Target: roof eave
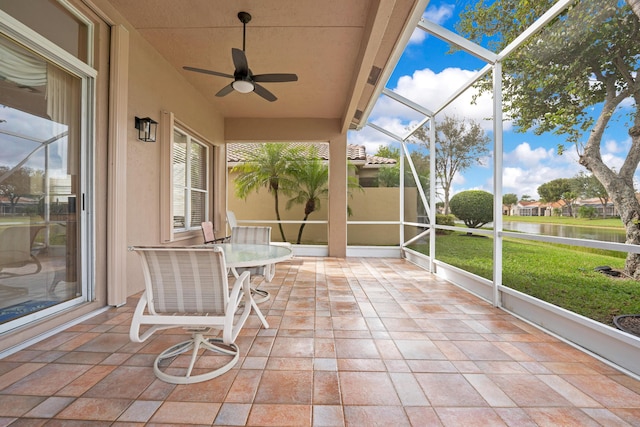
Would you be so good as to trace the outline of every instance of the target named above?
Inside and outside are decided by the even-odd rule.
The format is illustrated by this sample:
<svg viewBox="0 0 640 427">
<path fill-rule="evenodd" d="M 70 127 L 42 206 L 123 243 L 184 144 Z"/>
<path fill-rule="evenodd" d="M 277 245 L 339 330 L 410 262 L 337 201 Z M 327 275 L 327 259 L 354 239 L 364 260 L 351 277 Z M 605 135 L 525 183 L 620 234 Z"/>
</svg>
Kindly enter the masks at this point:
<svg viewBox="0 0 640 427">
<path fill-rule="evenodd" d="M 430 0 L 416 0 L 413 5 L 408 17 L 404 22 L 402 30 L 396 35 L 383 31 L 381 35 L 370 31 L 369 43 L 367 45 L 367 51 L 376 50 L 364 55 L 354 88 L 354 94 L 360 92 L 360 96 L 352 96 L 345 114 L 345 119 L 343 123 L 343 130 L 360 130 L 366 125 L 368 117 L 381 94 L 407 45 Z M 383 37 L 394 37 L 395 41 L 389 55 L 385 55 L 377 64 L 374 57 L 380 53 Z M 382 16 L 379 7 L 373 27 L 382 26 L 387 30 L 386 25 L 390 16 Z M 381 70 L 375 84 L 371 85 L 369 78 L 374 66 Z M 366 86 L 373 86 L 372 90 L 366 90 Z M 378 39 L 373 39 L 373 35 L 377 35 Z"/>
</svg>

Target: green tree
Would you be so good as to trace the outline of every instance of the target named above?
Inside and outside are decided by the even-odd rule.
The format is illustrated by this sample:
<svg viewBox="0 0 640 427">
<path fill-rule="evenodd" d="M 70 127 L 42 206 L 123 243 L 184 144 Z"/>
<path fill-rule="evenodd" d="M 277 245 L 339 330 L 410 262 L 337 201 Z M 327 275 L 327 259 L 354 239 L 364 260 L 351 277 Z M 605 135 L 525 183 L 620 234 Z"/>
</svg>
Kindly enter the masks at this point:
<svg viewBox="0 0 640 427">
<path fill-rule="evenodd" d="M 294 197 L 288 200 L 286 207 L 288 211 L 295 204 L 304 204 L 304 222 L 300 225 L 296 243 L 300 244 L 304 228 L 307 220 L 310 214 L 321 208 L 321 199 L 327 198 L 328 190 L 328 175 L 329 177 L 328 165 L 318 157 L 317 150 L 310 149 L 308 158 L 294 162 L 289 172 L 295 177 L 299 184 L 297 191 Z"/>
<path fill-rule="evenodd" d="M 578 192 L 575 190 L 576 184 L 573 179 L 565 178 L 560 178 L 553 180 L 539 186 L 537 190 L 542 200 L 547 203 L 554 203 L 562 200 L 568 208 L 570 216 L 573 216 L 573 205 L 578 196 Z"/>
<path fill-rule="evenodd" d="M 395 147 L 387 146 L 380 146 L 376 152 L 375 156 L 388 158 L 396 160 L 396 164 L 389 166 L 390 165 L 381 166 L 378 172 L 378 185 L 384 187 L 399 187 L 400 183 L 400 149 Z"/>
<path fill-rule="evenodd" d="M 580 195 L 585 198 L 598 198 L 603 208 L 602 213 L 603 218 L 606 218 L 606 205 L 609 199 L 609 196 L 605 188 L 599 180 L 592 174 L 587 174 L 582 171 L 574 177 L 577 189 Z"/>
<path fill-rule="evenodd" d="M 640 204 L 635 196 L 633 177 L 640 162 L 640 65 L 638 58 L 640 50 L 640 7 L 637 0 L 627 0 L 627 4 L 609 0 L 578 1 L 560 14 L 543 30 L 503 60 L 503 89 L 505 116 L 511 118 L 520 132 L 531 130 L 537 134 L 551 132 L 566 136 L 567 142 L 575 144 L 580 156 L 579 162 L 602 183 L 618 210 L 626 230 L 627 244 L 640 244 Z M 458 25 L 458 32 L 477 42 L 488 39 L 490 48 L 500 51 L 504 48 L 554 4 L 555 0 L 499 0 L 492 2 L 480 1 L 464 10 Z M 628 131 L 632 143 L 622 166 L 618 171 L 607 165 L 601 156 L 601 146 L 604 133 L 616 112 L 622 109 L 629 98 Z M 640 254 L 628 252 L 624 272 L 640 280 Z M 491 80 L 487 77 L 479 87 L 485 91 L 493 91 Z"/>
<path fill-rule="evenodd" d="M 592 206 L 580 206 L 578 210 L 578 217 L 582 218 L 591 219 L 597 217 L 597 213 L 595 208 Z"/>
<path fill-rule="evenodd" d="M 398 163 L 394 165 L 389 165 L 381 166 L 378 171 L 378 186 L 383 187 L 399 187 L 400 179 L 400 167 Z"/>
<path fill-rule="evenodd" d="M 289 167 L 288 172 L 298 183 L 297 189 L 293 191 L 294 197 L 290 198 L 287 202 L 286 208 L 290 210 L 293 205 L 300 204 L 304 205 L 304 217 L 299 229 L 296 243 L 300 245 L 305 224 L 310 215 L 321 208 L 321 200 L 326 199 L 328 192 L 329 167 L 318 155 L 318 151 L 315 147 L 311 147 L 306 153 L 300 152 L 301 156 L 295 159 Z M 361 189 L 355 176 L 348 175 L 348 189 L 350 194 L 353 189 Z M 351 208 L 347 205 L 348 215 L 351 215 Z"/>
<path fill-rule="evenodd" d="M 436 178 L 442 188 L 445 214 L 449 213 L 449 203 L 451 187 L 456 174 L 465 170 L 475 164 L 480 164 L 482 157 L 490 153 L 487 146 L 490 140 L 478 122 L 470 119 L 451 116 L 445 116 L 441 122 L 436 124 Z M 423 145 L 429 147 L 428 129 L 422 127 L 415 132 L 413 136 Z"/>
<path fill-rule="evenodd" d="M 428 154 L 424 154 L 418 151 L 414 151 L 409 154 L 417 173 L 419 182 L 423 189 L 428 189 L 429 185 L 430 163 Z M 416 187 L 416 181 L 408 165 L 405 165 L 405 187 Z"/>
<path fill-rule="evenodd" d="M 452 213 L 459 219 L 463 221 L 468 228 L 479 228 L 493 220 L 493 194 L 480 190 L 469 190 L 458 193 L 451 198 L 450 205 Z"/>
<path fill-rule="evenodd" d="M 246 199 L 250 193 L 264 187 L 274 196 L 274 207 L 277 220 L 281 220 L 279 208 L 279 196 L 282 192 L 285 196 L 291 194 L 297 183 L 290 173 L 291 164 L 299 157 L 300 149 L 283 143 L 266 143 L 259 145 L 258 149 L 247 153 L 247 158 L 245 162 L 233 168 L 231 172 L 239 172 L 235 182 L 235 191 L 238 198 Z M 287 241 L 280 221 L 278 225 L 282 241 Z"/>
<path fill-rule="evenodd" d="M 400 149 L 395 147 L 381 146 L 375 154 L 376 156 L 394 159 L 398 162 L 392 166 L 383 166 L 379 169 L 378 176 L 378 180 L 379 186 L 386 187 L 399 187 L 400 183 Z M 428 155 L 416 151 L 409 153 L 418 175 L 418 178 L 423 188 L 429 188 L 429 159 Z M 410 169 L 411 168 L 405 167 L 405 187 L 416 187 L 416 182 Z"/>
<path fill-rule="evenodd" d="M 375 154 L 377 156 L 382 157 L 399 160 L 400 158 L 400 149 L 396 147 L 388 146 L 379 146 Z"/>
<path fill-rule="evenodd" d="M 30 168 L 23 166 L 13 170 L 3 165 L 0 169 L 0 194 L 6 197 L 9 201 L 11 209 L 11 213 L 15 214 L 17 204 L 21 198 L 30 194 L 31 192 L 31 177 L 35 172 Z"/>
<path fill-rule="evenodd" d="M 508 193 L 503 195 L 503 204 L 509 207 L 509 215 L 511 215 L 511 210 L 512 206 L 518 203 L 518 198 L 516 194 L 514 193 Z"/>
</svg>

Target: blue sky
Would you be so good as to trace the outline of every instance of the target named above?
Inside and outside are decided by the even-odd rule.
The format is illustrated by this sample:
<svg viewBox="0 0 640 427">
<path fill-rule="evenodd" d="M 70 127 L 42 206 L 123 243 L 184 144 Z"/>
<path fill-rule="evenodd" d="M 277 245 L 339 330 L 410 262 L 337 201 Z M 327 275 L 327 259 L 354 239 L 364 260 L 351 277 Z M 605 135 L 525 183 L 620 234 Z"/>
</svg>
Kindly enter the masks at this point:
<svg viewBox="0 0 640 427">
<path fill-rule="evenodd" d="M 448 55 L 449 45 L 417 28 L 387 83 L 386 87 L 429 109 L 437 108 L 484 66 L 485 62 L 463 51 Z M 520 197 L 525 194 L 537 199 L 537 186 L 554 179 L 574 177 L 580 171 L 588 172 L 578 164 L 578 154 L 574 145 L 567 144 L 565 153 L 560 157 L 557 153 L 557 145 L 564 142 L 563 138 L 549 134 L 538 136 L 531 133 L 517 133 L 509 122 L 504 122 L 504 156 L 503 193 L 515 193 Z M 408 129 L 423 117 L 386 97 L 381 97 L 369 117 L 370 121 L 399 135 L 406 135 Z M 468 91 L 444 111 L 449 114 L 471 118 L 481 123 L 489 137 L 493 138 L 492 122 L 484 119 L 491 116 L 492 101 L 488 95 L 483 95 L 474 106 L 470 105 L 472 91 Z M 608 165 L 620 169 L 631 142 L 622 121 L 612 125 L 605 134 L 602 145 L 602 157 Z M 480 189 L 493 192 L 493 167 L 491 158 L 485 158 L 477 165 L 459 174 L 454 181 L 453 193 L 470 189 Z M 469 1 L 440 1 L 434 0 L 429 2 L 423 17 L 453 31 L 459 15 Z M 349 133 L 349 143 L 366 145 L 368 153 L 373 154 L 379 146 L 393 144 L 392 140 L 381 133 L 366 126 L 362 131 Z M 626 111 L 633 106 L 630 102 L 626 106 Z"/>
</svg>

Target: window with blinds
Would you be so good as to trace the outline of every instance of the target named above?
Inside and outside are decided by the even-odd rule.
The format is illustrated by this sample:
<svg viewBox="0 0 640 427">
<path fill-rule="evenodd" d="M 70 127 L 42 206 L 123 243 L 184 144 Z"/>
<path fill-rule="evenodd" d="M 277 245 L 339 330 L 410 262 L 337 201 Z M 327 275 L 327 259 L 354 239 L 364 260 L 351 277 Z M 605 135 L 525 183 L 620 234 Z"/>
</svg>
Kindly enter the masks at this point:
<svg viewBox="0 0 640 427">
<path fill-rule="evenodd" d="M 181 129 L 174 128 L 174 139 L 172 149 L 172 178 L 173 190 L 172 205 L 173 227 L 174 231 L 184 231 L 199 228 L 201 223 L 207 218 L 207 212 L 209 192 L 208 185 L 208 147 Z"/>
</svg>

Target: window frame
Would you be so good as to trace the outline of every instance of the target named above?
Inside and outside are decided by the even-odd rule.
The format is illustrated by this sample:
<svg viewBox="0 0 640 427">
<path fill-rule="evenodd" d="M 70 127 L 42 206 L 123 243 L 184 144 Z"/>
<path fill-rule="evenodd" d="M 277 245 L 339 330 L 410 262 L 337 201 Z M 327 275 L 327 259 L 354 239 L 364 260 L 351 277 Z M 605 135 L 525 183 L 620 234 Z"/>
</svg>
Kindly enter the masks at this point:
<svg viewBox="0 0 640 427">
<path fill-rule="evenodd" d="M 204 210 L 203 220 L 209 217 L 210 189 L 209 179 L 210 175 L 210 159 L 209 155 L 211 147 L 189 132 L 179 125 L 174 124 L 173 135 L 177 133 L 182 135 L 186 140 L 185 155 L 185 171 L 184 173 L 186 182 L 179 186 L 184 194 L 184 227 L 175 227 L 175 220 L 173 226 L 173 230 L 174 234 L 200 229 L 200 224 L 191 224 L 192 206 L 192 199 L 193 193 L 199 193 L 204 194 L 205 199 L 203 204 Z M 192 149 L 193 143 L 203 148 L 204 152 L 203 154 L 205 171 L 204 184 L 204 189 L 195 187 L 192 182 Z M 178 185 L 174 180 L 175 176 L 175 164 L 174 158 L 175 136 L 171 145 L 171 175 L 172 199 Z M 172 202 L 171 209 L 172 218 L 176 216 L 175 207 Z"/>
<path fill-rule="evenodd" d="M 205 221 L 209 218 L 215 194 L 215 186 L 211 178 L 214 174 L 216 145 L 182 121 L 176 119 L 174 113 L 169 111 L 162 111 L 159 128 L 161 148 L 161 178 L 160 205 L 160 239 L 162 243 L 169 243 L 201 237 L 201 224 L 191 224 L 191 228 L 174 229 L 173 212 L 173 158 L 174 130 L 178 130 L 194 139 L 206 149 L 205 159 L 207 168 L 205 181 L 206 187 L 206 199 L 204 203 L 204 215 Z"/>
</svg>

